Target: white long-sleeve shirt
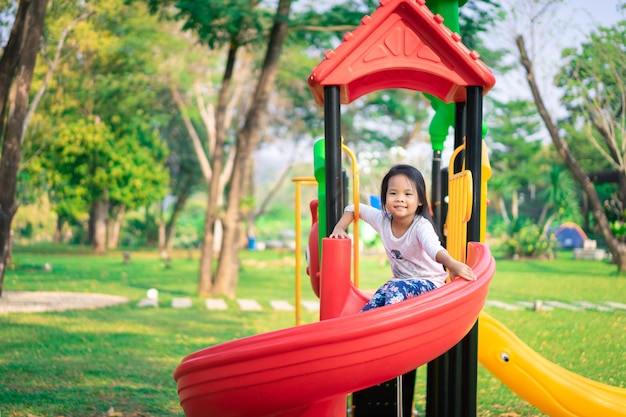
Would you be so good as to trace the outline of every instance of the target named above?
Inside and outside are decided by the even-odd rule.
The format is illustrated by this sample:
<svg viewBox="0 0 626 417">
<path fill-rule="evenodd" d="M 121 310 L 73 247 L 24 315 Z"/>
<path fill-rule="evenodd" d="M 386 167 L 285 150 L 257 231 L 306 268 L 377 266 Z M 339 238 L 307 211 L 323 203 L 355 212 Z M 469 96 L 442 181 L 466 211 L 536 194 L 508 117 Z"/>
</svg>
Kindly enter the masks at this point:
<svg viewBox="0 0 626 417">
<path fill-rule="evenodd" d="M 370 225 L 380 236 L 388 256 L 394 279 L 415 279 L 424 278 L 430 280 L 438 287 L 445 284 L 448 274 L 440 263 L 436 261 L 436 255 L 439 251 L 444 249 L 441 243 L 432 223 L 420 215 L 416 216 L 408 230 L 400 237 L 395 237 L 392 232 L 390 214 L 364 204 L 359 204 L 359 217 Z M 349 212 L 354 212 L 354 205 L 350 205 L 344 209 Z"/>
</svg>

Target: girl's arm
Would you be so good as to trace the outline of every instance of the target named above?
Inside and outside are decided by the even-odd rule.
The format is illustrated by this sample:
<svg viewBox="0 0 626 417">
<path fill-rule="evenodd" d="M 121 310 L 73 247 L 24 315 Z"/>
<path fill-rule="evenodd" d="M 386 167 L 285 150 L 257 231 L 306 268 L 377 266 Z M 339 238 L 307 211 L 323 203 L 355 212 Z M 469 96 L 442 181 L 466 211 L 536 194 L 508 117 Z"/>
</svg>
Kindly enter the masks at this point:
<svg viewBox="0 0 626 417">
<path fill-rule="evenodd" d="M 340 219 L 335 226 L 329 238 L 350 238 L 346 231 L 347 227 L 354 221 L 354 212 L 350 211 L 345 211 Z"/>
<path fill-rule="evenodd" d="M 454 259 L 445 249 L 444 249 L 437 252 L 436 257 L 436 261 L 440 263 L 449 270 L 451 278 L 453 279 L 457 277 L 472 281 L 476 280 L 476 277 L 472 269 L 467 265 Z"/>
</svg>

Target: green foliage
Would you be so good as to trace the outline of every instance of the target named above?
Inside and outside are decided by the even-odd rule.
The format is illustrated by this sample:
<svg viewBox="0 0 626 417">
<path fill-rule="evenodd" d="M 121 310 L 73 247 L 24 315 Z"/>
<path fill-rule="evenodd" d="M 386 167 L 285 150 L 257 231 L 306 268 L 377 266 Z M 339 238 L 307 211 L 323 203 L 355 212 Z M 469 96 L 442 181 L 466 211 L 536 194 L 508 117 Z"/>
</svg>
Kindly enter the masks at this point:
<svg viewBox="0 0 626 417">
<path fill-rule="evenodd" d="M 505 103 L 494 100 L 488 100 L 490 108 L 486 113 L 486 122 L 489 126 L 489 130 L 486 140 L 489 146 L 489 157 L 492 170 L 492 176 L 488 184 L 488 190 L 491 201 L 498 205 L 510 206 L 513 213 L 516 209 L 515 204 L 525 205 L 519 202 L 519 194 L 530 195 L 530 190 L 540 185 L 546 188 L 546 182 L 540 183 L 542 167 L 552 165 L 553 161 L 547 159 L 546 154 L 542 152 L 542 144 L 538 135 L 541 125 L 535 108 L 531 102 L 519 100 Z M 540 209 L 527 214 L 538 219 L 543 202 L 537 202 L 532 197 L 524 201 L 534 209 Z"/>
<path fill-rule="evenodd" d="M 50 146 L 47 156 L 52 164 L 48 166 L 50 174 L 52 189 L 62 212 L 76 218 L 78 213 L 86 211 L 91 204 L 106 195 L 112 201 L 124 204 L 130 207 L 136 207 L 163 197 L 165 190 L 162 186 L 168 177 L 163 169 L 155 169 L 151 152 L 129 137 L 119 138 L 104 124 L 89 120 L 81 119 L 75 122 L 59 126 L 57 138 Z"/>
<path fill-rule="evenodd" d="M 578 48 L 568 48 L 563 50 L 562 55 L 566 62 L 561 71 L 556 78 L 557 85 L 565 88 L 564 101 L 570 114 L 572 122 L 578 117 L 588 120 L 599 119 L 607 116 L 611 117 L 615 116 L 619 117 L 623 111 L 620 99 L 623 89 L 622 83 L 626 78 L 626 52 L 623 47 L 623 40 L 626 35 L 626 21 L 622 21 L 611 27 L 600 27 L 590 35 L 589 39 Z M 607 111 L 604 117 L 598 113 L 587 114 L 594 107 Z"/>
<path fill-rule="evenodd" d="M 626 240 L 626 222 L 618 220 L 617 220 L 610 223 L 610 226 L 612 234 L 619 240 L 623 242 Z"/>
<path fill-rule="evenodd" d="M 325 7 L 319 8 L 320 4 L 311 3 L 304 11 L 294 11 L 290 20 L 290 29 L 293 33 L 291 38 L 296 40 L 301 44 L 305 44 L 320 53 L 336 47 L 342 40 L 343 35 L 359 26 L 364 15 L 372 14 L 378 6 L 378 2 L 371 0 L 345 0 L 331 2 Z"/>
<path fill-rule="evenodd" d="M 538 166 L 533 159 L 539 157 L 542 146 L 539 134 L 541 122 L 536 112 L 536 108 L 533 103 L 527 101 L 519 100 L 503 103 L 494 99 L 488 102 L 493 106 L 486 115 L 486 120 L 489 126 L 489 133 L 487 137 L 490 147 L 490 161 L 493 172 L 492 178 L 507 184 L 515 189 L 525 185 L 535 177 Z"/>
<path fill-rule="evenodd" d="M 158 13 L 161 17 L 183 21 L 183 30 L 192 32 L 196 34 L 200 42 L 207 45 L 212 49 L 217 49 L 225 45 L 233 44 L 239 46 L 244 46 L 250 44 L 264 44 L 267 31 L 271 24 L 273 12 L 261 2 L 244 0 L 210 0 L 194 1 L 146 0 L 151 12 Z"/>
<path fill-rule="evenodd" d="M 547 175 L 549 180 L 542 192 L 542 198 L 546 203 L 546 207 L 551 213 L 551 220 L 560 223 L 568 222 L 581 223 L 583 218 L 582 214 L 580 190 L 576 185 L 570 171 L 560 164 L 544 166 L 543 174 L 548 171 Z"/>
<path fill-rule="evenodd" d="M 77 218 L 78 214 L 88 211 L 90 204 L 103 196 L 104 192 L 113 181 L 110 177 L 118 176 L 120 171 L 114 168 L 110 174 L 108 169 L 114 156 L 115 137 L 108 127 L 101 123 L 97 124 L 93 121 L 79 120 L 77 122 L 59 126 L 56 140 L 51 144 L 46 160 L 49 171 L 51 187 L 54 191 L 54 196 L 63 213 Z"/>
<path fill-rule="evenodd" d="M 546 257 L 550 258 L 554 257 L 556 240 L 553 234 L 546 236 L 541 229 L 536 223 L 529 221 L 522 221 L 520 222 L 515 222 L 513 227 L 511 227 L 500 248 L 504 253 L 507 258 L 535 258 Z"/>
</svg>

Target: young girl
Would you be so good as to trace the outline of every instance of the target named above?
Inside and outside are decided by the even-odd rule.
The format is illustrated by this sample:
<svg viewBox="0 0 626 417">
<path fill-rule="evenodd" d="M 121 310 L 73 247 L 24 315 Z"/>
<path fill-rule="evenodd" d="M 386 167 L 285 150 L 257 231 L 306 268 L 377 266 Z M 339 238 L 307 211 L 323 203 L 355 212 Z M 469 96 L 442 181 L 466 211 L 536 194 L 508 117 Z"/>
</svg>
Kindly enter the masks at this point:
<svg viewBox="0 0 626 417">
<path fill-rule="evenodd" d="M 382 180 L 381 189 L 381 211 L 365 204 L 359 205 L 360 217 L 374 228 L 381 237 L 392 269 L 393 277 L 375 292 L 372 298 L 361 311 L 396 303 L 434 289 L 444 285 L 448 275 L 444 268 L 448 269 L 452 278 L 459 277 L 469 280 L 476 280 L 475 275 L 469 266 L 452 258 L 441 244 L 433 223 L 426 196 L 426 188 L 423 176 L 417 169 L 409 165 L 397 165 L 392 167 Z M 346 229 L 354 220 L 354 205 L 346 207 L 343 215 L 334 228 L 330 238 L 349 238 Z"/>
</svg>

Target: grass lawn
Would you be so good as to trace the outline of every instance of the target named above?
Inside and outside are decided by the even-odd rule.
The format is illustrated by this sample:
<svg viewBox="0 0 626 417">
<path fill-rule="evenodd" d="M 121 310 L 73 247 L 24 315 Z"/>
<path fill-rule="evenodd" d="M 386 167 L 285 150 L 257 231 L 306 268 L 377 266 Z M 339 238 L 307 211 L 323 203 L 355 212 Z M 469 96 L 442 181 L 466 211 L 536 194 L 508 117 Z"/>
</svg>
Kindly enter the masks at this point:
<svg viewBox="0 0 626 417">
<path fill-rule="evenodd" d="M 242 312 L 233 300 L 226 300 L 230 308 L 226 311 L 207 310 L 202 299 L 195 296 L 199 253 L 182 251 L 174 254 L 172 266 L 167 269 L 156 252 L 133 252 L 131 264 L 124 264 L 120 252 L 95 257 L 86 249 L 39 246 L 14 249 L 16 268 L 6 271 L 4 291 L 66 291 L 114 294 L 131 298 L 130 303 L 104 309 L 0 315 L 0 376 L 0 413 L 1 417 L 52 416 L 103 416 L 112 408 L 122 416 L 182 416 L 172 372 L 184 356 L 209 345 L 294 325 L 294 313 L 270 310 L 269 300 L 294 300 L 294 254 L 285 251 L 241 252 L 242 264 L 237 292 L 238 298 L 256 299 L 265 309 L 260 312 Z M 537 312 L 529 310 L 508 311 L 488 306 L 487 311 L 548 360 L 593 380 L 620 387 L 626 387 L 626 311 L 572 311 L 557 309 Z M 601 262 L 572 260 L 572 253 L 562 252 L 556 261 L 521 261 L 497 260 L 497 271 L 491 286 L 489 299 L 507 302 L 549 300 L 570 303 L 581 300 L 599 303 L 609 301 L 626 303 L 626 277 L 615 275 L 615 266 Z M 479 365 L 478 416 L 542 416 L 540 412 L 518 397 Z M 376 288 L 389 274 L 383 256 L 362 257 L 362 288 Z M 159 289 L 160 308 L 139 308 L 136 304 L 152 286 Z M 416 391 L 417 409 L 423 413 L 426 371 L 424 367 L 419 370 Z M 171 300 L 176 297 L 191 297 L 194 307 L 187 309 L 172 309 Z M 304 300 L 315 300 L 304 272 L 302 290 Z M 303 311 L 304 322 L 317 321 L 316 314 Z M 46 261 L 52 266 L 52 271 L 44 271 Z"/>
</svg>

